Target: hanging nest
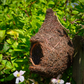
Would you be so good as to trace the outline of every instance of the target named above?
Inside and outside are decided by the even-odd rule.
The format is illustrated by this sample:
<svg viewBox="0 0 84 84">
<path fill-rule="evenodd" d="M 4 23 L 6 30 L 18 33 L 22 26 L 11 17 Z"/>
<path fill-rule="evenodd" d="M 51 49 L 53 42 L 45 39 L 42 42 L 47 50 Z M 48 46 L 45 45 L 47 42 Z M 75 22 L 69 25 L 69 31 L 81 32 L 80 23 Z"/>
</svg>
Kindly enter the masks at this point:
<svg viewBox="0 0 84 84">
<path fill-rule="evenodd" d="M 40 74 L 44 76 L 51 77 L 55 77 L 60 74 L 61 74 L 71 65 L 73 53 L 74 53 L 74 49 L 71 41 L 66 32 L 62 26 L 57 19 L 57 16 L 55 16 L 53 11 L 51 10 L 53 9 L 47 9 L 45 20 L 40 29 L 38 33 L 37 32 L 35 36 L 31 37 L 30 41 L 31 43 L 30 58 L 30 62 L 32 63 L 29 68 L 31 72 L 34 72 Z"/>
</svg>

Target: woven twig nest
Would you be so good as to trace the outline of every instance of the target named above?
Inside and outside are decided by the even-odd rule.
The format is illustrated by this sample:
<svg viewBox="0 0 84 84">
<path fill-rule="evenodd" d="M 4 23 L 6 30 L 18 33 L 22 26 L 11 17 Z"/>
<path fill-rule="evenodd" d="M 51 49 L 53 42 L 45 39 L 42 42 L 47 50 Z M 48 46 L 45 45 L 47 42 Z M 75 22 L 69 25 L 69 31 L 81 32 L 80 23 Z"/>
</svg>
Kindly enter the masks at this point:
<svg viewBox="0 0 84 84">
<path fill-rule="evenodd" d="M 30 70 L 31 71 L 45 76 L 50 77 L 55 77 L 59 74 L 63 73 L 70 65 L 72 61 L 72 56 L 74 52 L 74 50 L 72 44 L 72 43 L 66 32 L 61 25 L 57 19 L 56 15 L 55 17 L 53 10 L 52 12 L 52 9 L 47 9 L 45 20 L 40 29 L 38 33 L 37 32 L 35 36 L 31 37 L 30 41 L 31 43 L 30 58 L 31 63 L 32 63 L 29 68 Z"/>
</svg>

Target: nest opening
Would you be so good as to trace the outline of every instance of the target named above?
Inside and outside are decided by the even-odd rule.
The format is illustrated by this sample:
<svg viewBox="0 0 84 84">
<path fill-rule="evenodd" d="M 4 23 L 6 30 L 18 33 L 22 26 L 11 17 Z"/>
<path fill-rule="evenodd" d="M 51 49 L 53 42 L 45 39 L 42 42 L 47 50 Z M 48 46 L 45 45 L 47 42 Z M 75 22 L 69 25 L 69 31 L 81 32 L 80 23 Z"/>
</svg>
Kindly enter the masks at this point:
<svg viewBox="0 0 84 84">
<path fill-rule="evenodd" d="M 43 56 L 41 46 L 39 43 L 35 42 L 31 44 L 31 53 L 30 51 L 31 58 L 35 65 L 38 65 L 40 63 L 41 59 Z"/>
</svg>

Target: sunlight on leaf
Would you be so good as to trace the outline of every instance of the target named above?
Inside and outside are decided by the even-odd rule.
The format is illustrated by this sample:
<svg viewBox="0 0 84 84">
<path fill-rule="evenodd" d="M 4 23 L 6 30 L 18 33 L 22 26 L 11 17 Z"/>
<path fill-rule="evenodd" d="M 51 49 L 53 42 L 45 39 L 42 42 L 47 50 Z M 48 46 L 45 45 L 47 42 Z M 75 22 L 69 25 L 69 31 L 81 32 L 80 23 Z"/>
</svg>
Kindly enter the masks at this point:
<svg viewBox="0 0 84 84">
<path fill-rule="evenodd" d="M 3 56 L 4 55 L 0 54 L 0 63 L 1 61 Z"/>
<path fill-rule="evenodd" d="M 5 37 L 5 34 L 6 30 L 0 30 L 0 44 L 2 42 Z"/>
</svg>

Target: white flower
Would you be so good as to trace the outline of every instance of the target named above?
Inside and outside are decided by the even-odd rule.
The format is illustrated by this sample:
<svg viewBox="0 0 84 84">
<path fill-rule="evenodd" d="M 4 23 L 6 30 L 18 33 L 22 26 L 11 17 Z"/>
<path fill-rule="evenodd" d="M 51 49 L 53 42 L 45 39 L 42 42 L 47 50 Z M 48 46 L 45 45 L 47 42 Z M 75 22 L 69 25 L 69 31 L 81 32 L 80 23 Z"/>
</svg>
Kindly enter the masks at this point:
<svg viewBox="0 0 84 84">
<path fill-rule="evenodd" d="M 59 80 L 58 81 L 59 84 L 64 84 L 64 80 L 61 79 Z"/>
<path fill-rule="evenodd" d="M 33 82 L 32 84 L 34 84 Z"/>
<path fill-rule="evenodd" d="M 60 79 L 58 79 L 52 78 L 51 80 L 52 84 L 64 84 L 64 80 Z"/>
<path fill-rule="evenodd" d="M 21 72 L 16 71 L 12 74 L 16 77 L 17 77 L 15 83 L 18 84 L 20 80 L 22 83 L 24 80 L 24 76 L 21 76 L 26 72 L 21 70 L 19 71 Z"/>
<path fill-rule="evenodd" d="M 66 84 L 72 84 L 70 82 L 66 82 Z"/>
<path fill-rule="evenodd" d="M 53 78 L 52 77 L 51 82 L 52 84 L 56 84 L 57 83 L 57 79 Z"/>
</svg>

